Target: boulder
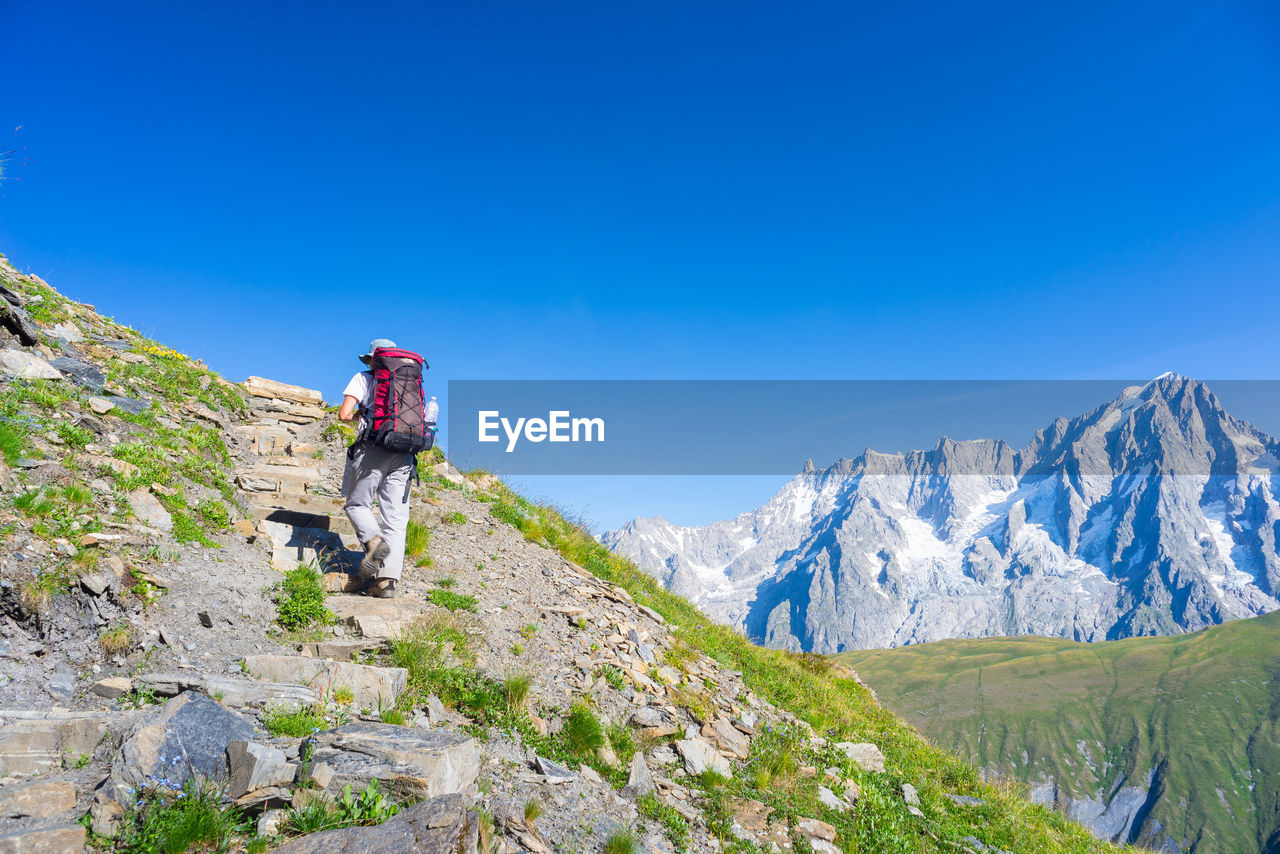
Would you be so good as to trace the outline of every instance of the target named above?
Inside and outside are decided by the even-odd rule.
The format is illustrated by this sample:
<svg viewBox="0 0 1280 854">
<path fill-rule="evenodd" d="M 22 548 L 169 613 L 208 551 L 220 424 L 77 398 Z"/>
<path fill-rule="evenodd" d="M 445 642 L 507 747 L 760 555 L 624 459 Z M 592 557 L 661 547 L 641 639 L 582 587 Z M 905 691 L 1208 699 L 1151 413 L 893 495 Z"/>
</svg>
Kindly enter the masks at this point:
<svg viewBox="0 0 1280 854">
<path fill-rule="evenodd" d="M 844 810 L 848 805 L 832 791 L 824 786 L 820 786 L 818 790 L 818 797 L 820 802 L 829 808 L 835 810 Z"/>
<path fill-rule="evenodd" d="M 112 764 L 111 778 L 119 798 L 127 798 L 134 792 L 149 785 L 160 784 L 176 788 L 195 776 L 213 778 L 225 776 L 227 770 L 226 751 L 232 741 L 250 741 L 254 735 L 254 726 L 239 714 L 196 692 L 187 692 L 169 700 L 139 720 L 126 736 Z"/>
<path fill-rule="evenodd" d="M 50 336 L 56 339 L 60 339 L 68 343 L 76 343 L 84 340 L 84 336 L 80 329 L 68 321 L 63 322 L 52 326 L 47 331 Z"/>
<path fill-rule="evenodd" d="M 0 372 L 10 376 L 25 379 L 62 379 L 62 374 L 49 363 L 38 357 L 21 350 L 11 349 L 0 350 Z"/>
<path fill-rule="evenodd" d="M 379 780 L 385 790 L 415 797 L 429 798 L 444 794 L 469 793 L 473 790 L 480 766 L 480 749 L 476 739 L 455 733 L 370 722 L 358 722 L 320 733 L 316 737 L 311 762 L 328 764 L 335 772 L 329 788 L 339 788 L 350 783 L 354 789 L 362 789 L 372 780 Z"/>
<path fill-rule="evenodd" d="M 760 846 L 766 850 L 770 850 L 772 845 L 783 851 L 793 850 L 788 829 L 785 820 L 770 824 L 768 820 L 773 811 L 769 806 L 752 799 L 744 799 L 735 803 L 732 808 L 731 832 L 737 839 Z"/>
<path fill-rule="evenodd" d="M 87 831 L 84 826 L 77 824 L 67 824 L 52 827 L 24 830 L 18 830 L 0 834 L 0 854 L 79 854 L 83 850 Z"/>
<path fill-rule="evenodd" d="M 229 795 L 236 800 L 249 792 L 268 787 L 285 786 L 293 782 L 295 766 L 288 764 L 283 750 L 249 741 L 233 741 L 227 746 L 226 753 L 230 774 Z"/>
<path fill-rule="evenodd" d="M 146 526 L 167 532 L 172 530 L 173 524 L 172 516 L 156 497 L 145 489 L 138 489 L 128 494 L 128 500 L 136 518 Z"/>
<path fill-rule="evenodd" d="M 276 854 L 400 854 L 411 851 L 427 854 L 451 854 L 455 852 L 476 850 L 479 825 L 478 817 L 467 810 L 467 802 L 460 794 L 451 794 L 431 798 L 403 811 L 382 824 L 370 827 L 357 827 L 326 831 L 296 838 L 275 849 Z"/>
<path fill-rule="evenodd" d="M 243 384 L 245 390 L 254 397 L 269 399 L 277 399 L 304 404 L 318 405 L 322 403 L 322 393 L 318 390 L 288 384 L 256 376 L 249 376 Z"/>
<path fill-rule="evenodd" d="M 734 726 L 727 718 L 718 718 L 702 726 L 701 734 L 713 742 L 721 750 L 730 754 L 739 759 L 746 759 L 750 752 L 750 740 Z"/>
<path fill-rule="evenodd" d="M 30 818 L 46 818 L 66 812 L 74 808 L 77 801 L 75 785 L 67 781 L 43 781 L 22 785 L 8 786 L 0 789 L 0 818 L 5 819 Z"/>
<path fill-rule="evenodd" d="M 99 397 L 90 397 L 87 402 L 92 411 L 100 415 L 108 413 L 115 408 L 115 404 L 111 401 L 105 398 Z"/>
<path fill-rule="evenodd" d="M 885 767 L 885 757 L 876 745 L 869 743 L 859 743 L 841 742 L 834 744 L 835 748 L 843 752 L 848 758 L 852 760 L 864 771 L 883 772 Z"/>
<path fill-rule="evenodd" d="M 577 777 L 571 770 L 555 762 L 539 755 L 535 759 L 535 765 L 537 769 L 544 777 L 547 783 L 555 785 L 572 782 Z"/>
<path fill-rule="evenodd" d="M 0 777 L 25 776 L 61 769 L 65 758 L 92 755 L 107 731 L 108 717 L 102 712 L 6 711 L 0 711 Z"/>
<path fill-rule="evenodd" d="M 655 783 L 641 751 L 636 751 L 633 756 L 630 767 L 628 781 L 622 792 L 623 797 L 637 799 L 642 795 L 655 793 Z"/>
<path fill-rule="evenodd" d="M 263 654 L 245 657 L 245 670 L 253 676 L 279 683 L 291 683 L 310 687 L 319 686 L 329 691 L 341 687 L 350 688 L 357 705 L 373 709 L 392 706 L 407 684 L 408 672 L 405 668 L 389 668 L 355 664 L 348 661 L 334 661 L 304 656 Z"/>
<path fill-rule="evenodd" d="M 699 775 L 708 770 L 713 770 L 727 778 L 732 776 L 732 770 L 730 764 L 710 742 L 700 738 L 688 738 L 675 742 L 675 747 L 684 763 L 685 770 L 692 775 Z"/>
<path fill-rule="evenodd" d="M 106 390 L 106 377 L 100 368 L 92 364 L 66 356 L 60 356 L 50 363 L 52 367 L 74 382 L 87 388 L 96 393 L 100 394 Z"/>
</svg>

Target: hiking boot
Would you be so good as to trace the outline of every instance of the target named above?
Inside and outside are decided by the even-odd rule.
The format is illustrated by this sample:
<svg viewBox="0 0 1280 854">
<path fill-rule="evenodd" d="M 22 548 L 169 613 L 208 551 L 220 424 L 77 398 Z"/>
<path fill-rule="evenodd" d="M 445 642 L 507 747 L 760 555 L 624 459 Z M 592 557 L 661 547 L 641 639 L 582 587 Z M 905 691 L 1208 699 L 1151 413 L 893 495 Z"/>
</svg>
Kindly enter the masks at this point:
<svg viewBox="0 0 1280 854">
<path fill-rule="evenodd" d="M 390 551 L 389 546 L 382 537 L 375 537 L 365 545 L 366 556 L 361 562 L 359 570 L 361 577 L 367 581 L 377 578 Z"/>
<path fill-rule="evenodd" d="M 375 583 L 370 585 L 366 590 L 366 594 L 373 597 L 386 599 L 399 597 L 399 593 L 396 588 L 394 579 L 380 579 Z"/>
</svg>

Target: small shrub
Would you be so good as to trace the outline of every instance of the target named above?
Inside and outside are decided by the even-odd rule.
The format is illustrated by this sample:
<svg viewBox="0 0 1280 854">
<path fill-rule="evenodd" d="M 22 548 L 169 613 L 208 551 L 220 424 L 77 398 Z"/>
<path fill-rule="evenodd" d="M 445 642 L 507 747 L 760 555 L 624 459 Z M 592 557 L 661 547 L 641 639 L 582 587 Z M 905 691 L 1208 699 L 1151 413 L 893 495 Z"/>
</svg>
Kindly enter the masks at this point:
<svg viewBox="0 0 1280 854">
<path fill-rule="evenodd" d="M 58 424 L 56 431 L 58 436 L 62 439 L 66 446 L 74 452 L 80 451 L 93 441 L 94 436 L 92 432 L 85 428 L 63 422 Z"/>
<path fill-rule="evenodd" d="M 214 498 L 210 498 L 198 503 L 195 509 L 202 520 L 207 529 L 214 532 L 227 530 L 231 527 L 230 516 L 227 506 L 220 500 Z"/>
<path fill-rule="evenodd" d="M 347 686 L 340 686 L 332 690 L 332 697 L 333 701 L 340 706 L 346 707 L 351 705 L 354 701 L 354 694 L 352 689 Z"/>
<path fill-rule="evenodd" d="M 532 638 L 538 630 L 538 625 L 530 623 L 523 626 L 519 631 L 522 637 L 527 640 Z"/>
<path fill-rule="evenodd" d="M 674 808 L 662 802 L 652 793 L 641 795 L 637 802 L 637 807 L 640 814 L 657 822 L 662 825 L 668 838 L 677 849 L 682 849 L 687 846 L 689 839 L 689 825 L 686 819 Z"/>
<path fill-rule="evenodd" d="M 597 668 L 594 675 L 598 678 L 603 677 L 608 685 L 615 690 L 621 691 L 627 686 L 623 675 L 620 669 L 614 665 L 608 664 Z"/>
<path fill-rule="evenodd" d="M 431 602 L 450 611 L 463 610 L 473 612 L 477 611 L 477 601 L 475 597 L 463 594 L 455 593 L 449 590 L 437 588 L 429 591 L 426 598 Z"/>
<path fill-rule="evenodd" d="M 445 589 L 450 589 L 456 585 L 456 578 L 446 576 L 438 579 L 435 582 L 438 587 Z"/>
<path fill-rule="evenodd" d="M 184 511 L 174 509 L 171 513 L 172 519 L 172 536 L 179 542 L 194 542 L 214 548 L 218 544 L 210 539 L 201 525 Z"/>
<path fill-rule="evenodd" d="M 511 653 L 516 656 L 522 655 L 524 651 L 524 646 L 518 642 L 513 644 L 510 649 Z"/>
<path fill-rule="evenodd" d="M 580 760 L 584 760 L 594 755 L 604 743 L 604 731 L 599 719 L 586 703 L 580 701 L 575 703 L 565 721 L 564 727 L 560 734 L 567 751 Z"/>
<path fill-rule="evenodd" d="M 459 511 L 454 511 L 446 517 L 447 522 L 457 525 L 465 524 L 467 520 L 465 514 Z"/>
</svg>

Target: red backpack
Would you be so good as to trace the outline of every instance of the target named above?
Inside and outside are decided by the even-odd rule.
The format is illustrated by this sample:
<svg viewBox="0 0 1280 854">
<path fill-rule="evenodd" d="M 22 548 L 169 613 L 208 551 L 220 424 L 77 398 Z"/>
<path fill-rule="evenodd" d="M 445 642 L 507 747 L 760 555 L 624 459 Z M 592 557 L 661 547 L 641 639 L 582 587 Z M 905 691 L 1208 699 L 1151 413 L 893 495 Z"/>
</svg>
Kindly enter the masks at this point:
<svg viewBox="0 0 1280 854">
<path fill-rule="evenodd" d="M 374 391 L 368 440 L 390 452 L 414 454 L 430 449 L 434 442 L 435 424 L 427 424 L 421 371 L 428 367 L 420 355 L 403 349 L 379 348 L 374 351 L 371 361 Z"/>
</svg>

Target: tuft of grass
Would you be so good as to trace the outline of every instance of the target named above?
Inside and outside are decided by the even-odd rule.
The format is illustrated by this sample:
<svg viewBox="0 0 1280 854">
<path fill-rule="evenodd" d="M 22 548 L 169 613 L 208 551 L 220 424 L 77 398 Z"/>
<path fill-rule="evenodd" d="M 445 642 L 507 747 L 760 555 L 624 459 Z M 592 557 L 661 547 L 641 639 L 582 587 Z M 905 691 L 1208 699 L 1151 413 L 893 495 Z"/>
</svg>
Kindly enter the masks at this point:
<svg viewBox="0 0 1280 854">
<path fill-rule="evenodd" d="M 121 621 L 115 624 L 110 628 L 102 632 L 99 637 L 100 647 L 105 654 L 111 656 L 127 652 L 132 645 L 133 631 L 130 623 Z"/>
<path fill-rule="evenodd" d="M 456 593 L 450 590 L 438 588 L 429 591 L 426 597 L 428 601 L 450 611 L 462 610 L 472 612 L 478 611 L 476 597 Z"/>
<path fill-rule="evenodd" d="M 325 594 L 319 570 L 312 563 L 307 563 L 285 573 L 275 599 L 278 612 L 277 621 L 284 629 L 295 630 L 306 629 L 316 625 L 322 626 L 331 624 L 335 618 L 333 614 L 325 605 Z"/>
<path fill-rule="evenodd" d="M 393 708 L 382 710 L 379 714 L 381 722 L 393 725 L 404 726 L 406 721 L 404 714 L 398 710 Z"/>
<path fill-rule="evenodd" d="M 263 716 L 263 725 L 273 736 L 287 736 L 297 738 L 308 736 L 325 728 L 327 722 L 323 713 L 308 707 L 296 709 L 282 708 L 268 709 Z"/>
<path fill-rule="evenodd" d="M 532 680 L 528 674 L 510 674 L 503 682 L 502 689 L 508 708 L 512 713 L 523 708 L 529 693 Z"/>
<path fill-rule="evenodd" d="M 27 432 L 17 425 L 6 421 L 0 421 L 0 451 L 6 463 L 11 466 L 27 455 Z"/>
<path fill-rule="evenodd" d="M 425 524 L 417 520 L 410 519 L 407 526 L 405 544 L 405 555 L 411 558 L 418 558 L 425 555 L 431 539 L 431 531 Z"/>
<path fill-rule="evenodd" d="M 590 707 L 584 701 L 578 701 L 572 707 L 566 719 L 560 736 L 568 752 L 579 760 L 585 760 L 593 756 L 603 746 L 605 737 L 604 730 L 598 718 Z"/>
<path fill-rule="evenodd" d="M 544 811 L 540 802 L 536 798 L 532 798 L 525 802 L 523 813 L 526 826 L 532 827 L 538 818 L 542 816 Z"/>
<path fill-rule="evenodd" d="M 434 583 L 439 587 L 447 590 L 453 588 L 456 584 L 456 579 L 449 576 L 439 578 Z"/>
<path fill-rule="evenodd" d="M 603 848 L 603 854 L 636 854 L 638 844 L 634 835 L 629 831 L 618 831 L 608 837 Z"/>
</svg>

